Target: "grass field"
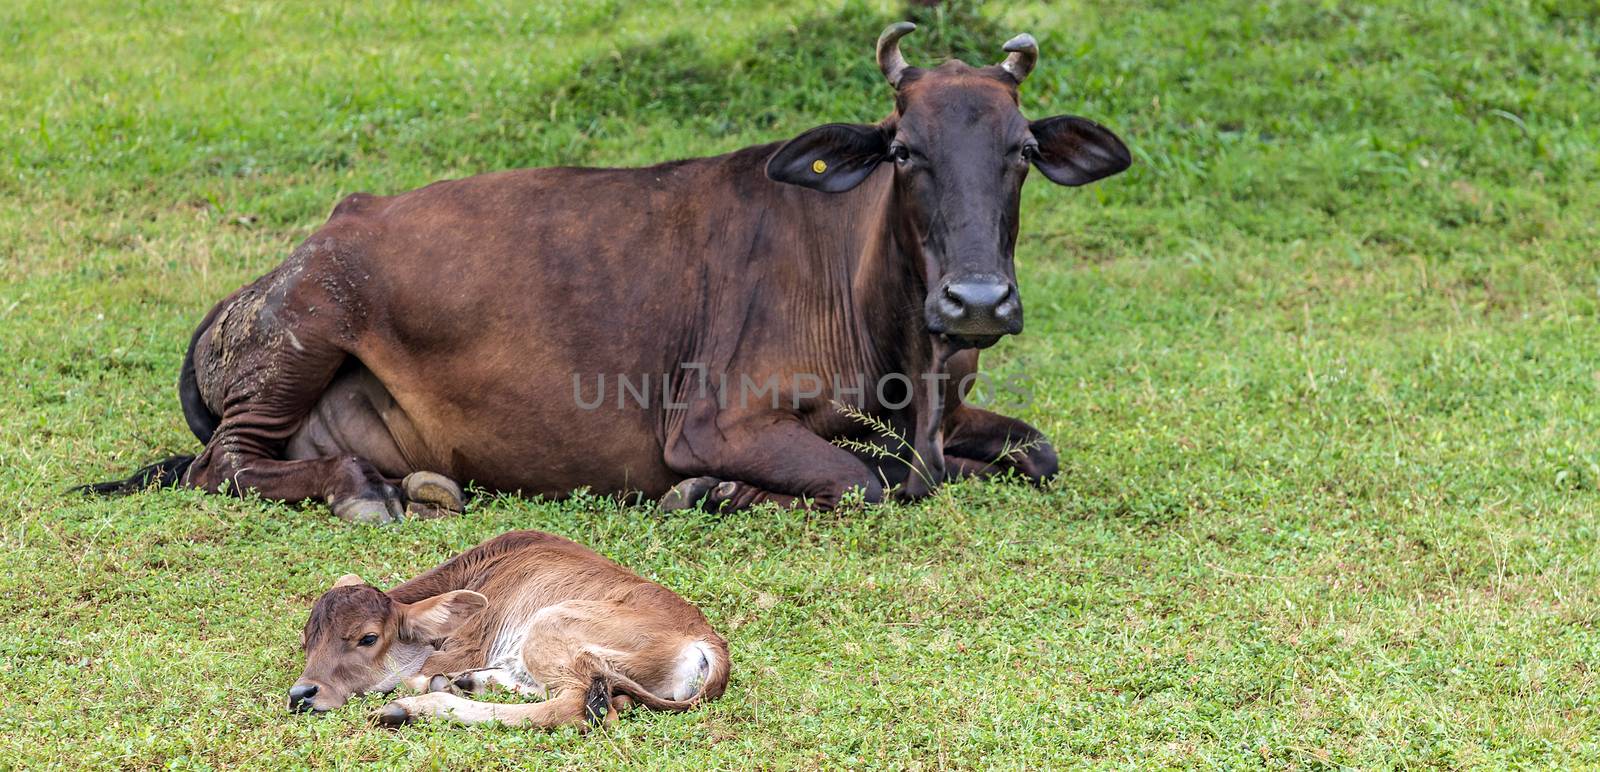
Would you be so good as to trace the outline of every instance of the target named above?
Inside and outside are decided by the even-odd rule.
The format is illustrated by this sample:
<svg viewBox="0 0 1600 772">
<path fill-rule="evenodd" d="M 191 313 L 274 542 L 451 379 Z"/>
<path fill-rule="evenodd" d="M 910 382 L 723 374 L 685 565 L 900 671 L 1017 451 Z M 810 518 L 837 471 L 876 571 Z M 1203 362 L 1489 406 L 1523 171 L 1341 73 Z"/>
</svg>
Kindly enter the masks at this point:
<svg viewBox="0 0 1600 772">
<path fill-rule="evenodd" d="M 1081 190 L 1029 181 L 1018 260 L 1029 330 L 984 355 L 988 369 L 1033 376 L 1037 399 L 1023 415 L 1056 441 L 1064 472 L 1047 490 L 963 483 L 924 503 L 809 515 L 774 511 L 669 517 L 588 497 L 558 504 L 485 497 L 462 518 L 375 528 L 343 524 L 324 510 L 161 490 L 114 501 L 83 500 L 63 490 L 193 447 L 172 387 L 189 331 L 213 301 L 277 263 L 350 191 L 398 192 L 433 180 L 516 166 L 640 163 L 727 151 L 833 121 L 877 120 L 891 105 L 870 50 L 877 31 L 906 12 L 886 2 L 655 0 L 359 3 L 12 0 L 0 5 L 0 569 L 0 764 L 185 768 L 234 765 L 888 767 L 1001 766 L 1475 766 L 1600 764 L 1600 329 L 1600 8 L 1590 0 L 1419 2 L 998 2 L 921 12 L 907 56 L 995 61 L 1006 37 L 1031 30 L 1045 53 L 1023 94 L 1027 114 L 1078 113 L 1115 127 L 1136 154 L 1129 173 Z M 578 538 L 700 604 L 733 644 L 734 680 L 725 699 L 687 715 L 634 714 L 606 733 L 368 727 L 370 697 L 320 721 L 283 713 L 284 692 L 300 671 L 299 631 L 312 599 L 345 571 L 388 586 L 486 537 L 525 526 Z"/>
</svg>

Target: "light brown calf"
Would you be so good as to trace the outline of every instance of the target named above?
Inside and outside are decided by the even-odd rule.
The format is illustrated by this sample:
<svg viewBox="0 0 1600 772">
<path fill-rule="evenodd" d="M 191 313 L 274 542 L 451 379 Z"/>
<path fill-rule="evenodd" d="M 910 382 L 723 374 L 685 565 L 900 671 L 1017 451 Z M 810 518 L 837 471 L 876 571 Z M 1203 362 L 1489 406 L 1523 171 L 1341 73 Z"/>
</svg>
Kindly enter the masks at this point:
<svg viewBox="0 0 1600 772">
<path fill-rule="evenodd" d="M 656 710 L 684 710 L 723 694 L 729 673 L 727 642 L 711 628 L 700 610 L 662 586 L 642 578 L 571 540 L 538 531 L 515 531 L 489 540 L 384 593 L 353 575 L 344 576 L 316 601 L 304 630 L 305 670 L 289 692 L 289 710 L 322 712 L 339 707 L 355 694 L 391 691 L 404 683 L 429 693 L 396 700 L 383 708 L 379 720 L 394 725 L 434 715 L 470 724 L 490 721 L 547 728 L 613 719 L 617 711 L 634 702 Z M 456 695 L 451 686 L 470 693 L 494 685 L 548 700 L 523 704 L 485 703 Z"/>
</svg>

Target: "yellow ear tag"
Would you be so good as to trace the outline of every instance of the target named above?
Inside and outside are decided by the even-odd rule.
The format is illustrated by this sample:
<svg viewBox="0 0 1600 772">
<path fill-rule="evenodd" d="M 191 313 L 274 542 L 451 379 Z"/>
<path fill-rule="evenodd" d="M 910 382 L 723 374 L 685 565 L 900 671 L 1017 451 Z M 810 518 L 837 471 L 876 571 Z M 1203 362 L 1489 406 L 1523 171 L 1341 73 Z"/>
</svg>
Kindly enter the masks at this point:
<svg viewBox="0 0 1600 772">
<path fill-rule="evenodd" d="M 822 174 L 828 169 L 827 165 L 824 160 L 818 159 L 813 162 L 812 169 L 816 174 Z"/>
</svg>

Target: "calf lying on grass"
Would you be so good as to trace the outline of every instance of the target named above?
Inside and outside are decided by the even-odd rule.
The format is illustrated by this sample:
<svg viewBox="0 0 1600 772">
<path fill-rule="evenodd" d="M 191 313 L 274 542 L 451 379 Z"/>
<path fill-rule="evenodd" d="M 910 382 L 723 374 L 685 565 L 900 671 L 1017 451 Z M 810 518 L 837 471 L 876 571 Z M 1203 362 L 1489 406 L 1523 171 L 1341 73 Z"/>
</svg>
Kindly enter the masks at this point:
<svg viewBox="0 0 1600 772">
<path fill-rule="evenodd" d="M 657 710 L 684 710 L 723 694 L 729 673 L 728 646 L 693 604 L 570 540 L 538 531 L 515 531 L 493 538 L 390 590 L 382 592 L 353 575 L 344 576 L 316 601 L 303 633 L 306 667 L 288 695 L 289 710 L 322 712 L 339 707 L 355 694 L 391 691 L 403 683 L 428 693 L 392 701 L 379 713 L 382 723 L 398 724 L 429 716 L 443 716 L 468 724 L 496 721 L 510 725 L 551 727 L 611 720 L 633 702 Z M 473 701 L 451 692 L 451 686 L 470 693 L 495 685 L 526 695 L 549 696 L 542 702 L 511 704 Z"/>
</svg>

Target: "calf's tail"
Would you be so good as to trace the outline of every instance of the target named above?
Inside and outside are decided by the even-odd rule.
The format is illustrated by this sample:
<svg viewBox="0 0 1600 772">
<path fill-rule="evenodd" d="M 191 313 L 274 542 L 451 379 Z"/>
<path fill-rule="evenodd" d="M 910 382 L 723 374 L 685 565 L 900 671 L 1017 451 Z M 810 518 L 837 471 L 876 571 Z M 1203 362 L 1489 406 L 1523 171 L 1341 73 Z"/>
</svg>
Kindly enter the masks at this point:
<svg viewBox="0 0 1600 772">
<path fill-rule="evenodd" d="M 139 469 L 124 479 L 74 486 L 73 492 L 104 496 L 122 496 L 152 487 L 172 487 L 178 484 L 195 458 L 195 455 L 174 455 Z M 191 338 L 181 369 L 178 387 L 180 403 L 189 428 L 202 443 L 208 443 L 220 421 L 205 404 L 200 393 L 194 368 L 194 352 L 199 338 L 209 327 L 218 309 L 214 308 L 197 328 Z"/>
</svg>

